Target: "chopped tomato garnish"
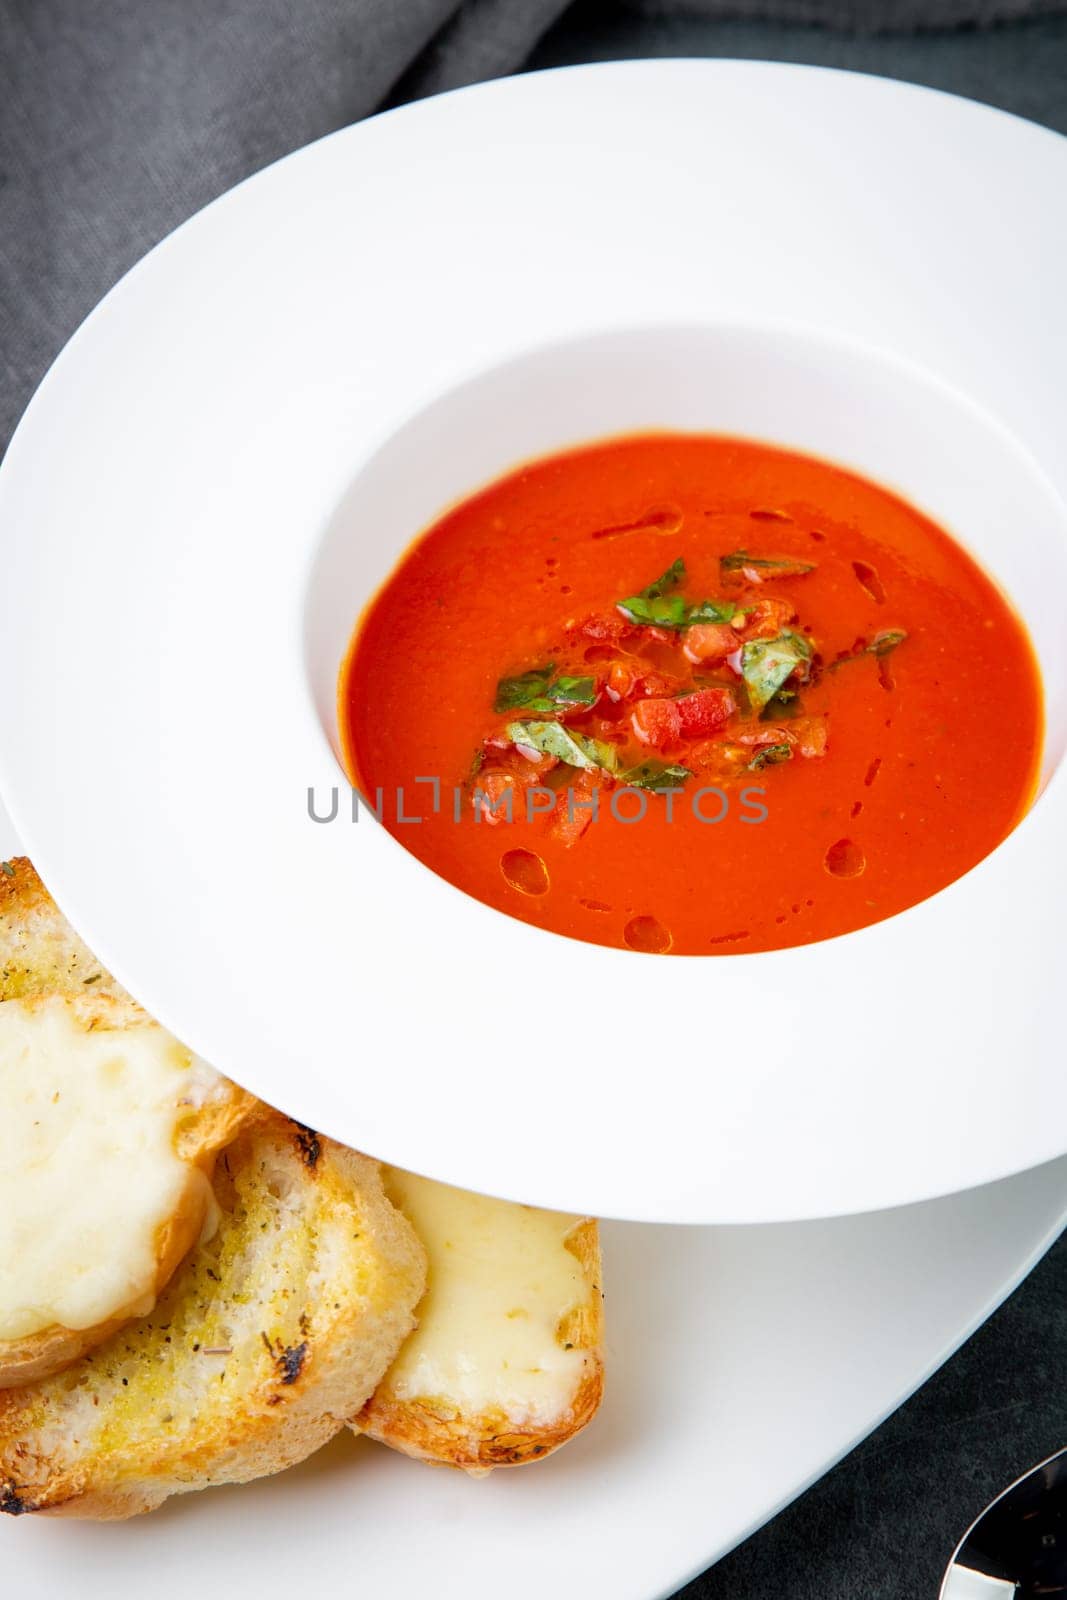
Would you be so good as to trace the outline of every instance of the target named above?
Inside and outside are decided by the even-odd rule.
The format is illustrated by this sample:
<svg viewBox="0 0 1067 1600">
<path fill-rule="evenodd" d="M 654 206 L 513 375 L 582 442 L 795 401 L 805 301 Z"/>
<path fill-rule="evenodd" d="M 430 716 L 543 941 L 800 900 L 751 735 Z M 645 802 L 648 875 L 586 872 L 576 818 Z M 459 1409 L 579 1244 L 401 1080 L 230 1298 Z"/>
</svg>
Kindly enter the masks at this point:
<svg viewBox="0 0 1067 1600">
<path fill-rule="evenodd" d="M 516 774 L 511 772 L 489 772 L 478 775 L 474 783 L 473 803 L 482 821 L 494 826 L 502 822 L 518 820 L 521 816 L 521 805 L 526 786 Z M 507 799 L 509 790 L 511 794 L 510 808 Z"/>
<path fill-rule="evenodd" d="M 703 738 L 715 732 L 725 725 L 736 709 L 736 705 L 732 692 L 727 687 L 709 687 L 681 697 L 673 702 L 676 707 L 682 738 Z"/>
<path fill-rule="evenodd" d="M 705 776 L 728 777 L 747 765 L 750 758 L 750 751 L 735 742 L 719 739 L 710 739 L 685 747 L 684 763 L 687 767 Z"/>
<path fill-rule="evenodd" d="M 526 791 L 540 784 L 548 773 L 559 764 L 556 758 L 534 750 L 524 753 L 517 747 L 509 744 L 503 760 L 494 753 L 498 747 L 495 739 L 487 739 L 483 747 L 494 752 L 492 765 L 487 764 L 471 778 L 472 802 L 482 820 L 492 825 L 505 821 L 520 821 L 526 817 Z M 506 799 L 509 789 L 511 793 L 510 808 Z"/>
<path fill-rule="evenodd" d="M 760 558 L 734 567 L 734 576 L 738 573 L 750 584 L 757 585 L 783 578 L 805 575 L 813 570 L 812 564 L 786 557 L 779 558 Z"/>
<path fill-rule="evenodd" d="M 635 737 L 643 744 L 660 750 L 677 741 L 681 735 L 681 720 L 678 707 L 682 703 L 671 699 L 654 697 L 638 701 L 631 714 L 631 724 Z"/>
<path fill-rule="evenodd" d="M 633 637 L 638 631 L 635 625 L 616 613 L 614 614 L 600 614 L 568 623 L 568 632 L 576 632 L 594 643 L 616 643 Z"/>
<path fill-rule="evenodd" d="M 734 735 L 738 742 L 750 748 L 758 748 L 783 744 L 793 745 L 797 743 L 797 737 L 793 730 L 793 725 L 783 726 L 760 723 L 739 728 Z"/>
<path fill-rule="evenodd" d="M 794 747 L 799 755 L 808 758 L 817 758 L 825 754 L 828 742 L 828 723 L 826 717 L 798 717 L 786 723 L 777 725 L 760 723 L 739 728 L 734 736 L 738 742 L 750 748 L 755 748 L 786 744 Z"/>
<path fill-rule="evenodd" d="M 737 649 L 741 640 L 738 632 L 730 623 L 718 624 L 697 624 L 684 631 L 683 638 L 683 651 L 689 662 L 706 664 L 722 662 Z"/>
<path fill-rule="evenodd" d="M 555 767 L 562 775 L 556 799 L 536 806 L 544 836 L 570 846 L 588 830 L 601 789 L 609 792 L 617 774 L 648 763 L 648 753 L 674 751 L 665 758 L 715 784 L 789 754 L 820 755 L 827 748 L 824 717 L 790 718 L 787 705 L 782 726 L 756 720 L 761 705 L 731 684 L 727 670 L 748 681 L 743 658 L 745 644 L 785 634 L 796 613 L 792 602 L 769 594 L 739 610 L 711 601 L 681 611 L 733 619 L 658 627 L 655 622 L 636 623 L 619 612 L 573 618 L 566 623 L 567 642 L 544 650 L 544 663 L 498 683 L 498 714 L 510 713 L 510 722 L 490 733 L 481 746 L 485 766 L 474 782 L 480 821 L 535 820 L 528 812 L 529 792 Z M 803 679 L 807 666 L 798 649 L 795 676 Z M 673 567 L 649 589 L 657 589 L 676 572 Z"/>
<path fill-rule="evenodd" d="M 614 662 L 611 667 L 607 678 L 606 691 L 609 698 L 616 702 L 627 698 L 636 683 L 637 675 L 635 670 L 632 666 L 622 662 Z"/>
<path fill-rule="evenodd" d="M 617 702 L 621 701 L 673 696 L 682 686 L 682 680 L 656 671 L 641 671 L 638 662 L 615 662 L 611 668 L 605 685 L 608 698 Z"/>
<path fill-rule="evenodd" d="M 574 845 L 587 830 L 593 819 L 593 794 L 600 786 L 595 775 L 586 769 L 574 776 L 572 783 L 560 790 L 548 829 L 550 837 L 568 847 Z"/>
<path fill-rule="evenodd" d="M 661 698 L 673 696 L 682 687 L 681 680 L 653 671 L 644 674 L 636 681 L 631 692 L 631 698 Z"/>
<path fill-rule="evenodd" d="M 758 638 L 774 638 L 796 617 L 796 611 L 791 601 L 770 597 L 757 601 L 750 611 L 743 629 L 738 637 L 742 642 Z"/>
<path fill-rule="evenodd" d="M 804 717 L 795 719 L 791 724 L 799 754 L 807 758 L 819 758 L 825 754 L 828 743 L 828 722 L 826 717 Z"/>
</svg>

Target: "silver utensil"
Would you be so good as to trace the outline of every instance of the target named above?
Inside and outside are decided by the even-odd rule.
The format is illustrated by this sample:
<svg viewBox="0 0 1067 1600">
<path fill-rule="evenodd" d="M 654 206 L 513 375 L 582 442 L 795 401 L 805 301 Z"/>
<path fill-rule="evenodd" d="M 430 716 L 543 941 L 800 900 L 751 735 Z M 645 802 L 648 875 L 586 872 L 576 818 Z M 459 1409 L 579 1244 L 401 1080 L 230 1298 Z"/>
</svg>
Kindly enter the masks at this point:
<svg viewBox="0 0 1067 1600">
<path fill-rule="evenodd" d="M 1067 1597 L 1067 1449 L 1038 1465 L 1001 1494 L 973 1524 L 956 1551 L 942 1586 L 940 1600 L 1027 1600 L 1032 1597 Z"/>
</svg>

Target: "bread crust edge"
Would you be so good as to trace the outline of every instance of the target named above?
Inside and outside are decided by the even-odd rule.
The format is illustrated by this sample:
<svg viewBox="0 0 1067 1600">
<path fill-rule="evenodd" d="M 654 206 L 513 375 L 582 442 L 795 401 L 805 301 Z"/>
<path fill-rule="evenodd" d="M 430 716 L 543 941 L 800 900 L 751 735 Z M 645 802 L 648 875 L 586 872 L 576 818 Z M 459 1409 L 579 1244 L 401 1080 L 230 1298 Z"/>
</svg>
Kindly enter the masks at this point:
<svg viewBox="0 0 1067 1600">
<path fill-rule="evenodd" d="M 378 1161 L 308 1131 L 283 1114 L 265 1110 L 248 1133 L 253 1157 L 257 1140 L 288 1146 L 310 1186 L 322 1180 L 346 1207 L 349 1186 L 357 1191 L 368 1239 L 373 1239 L 374 1274 L 389 1287 L 389 1300 L 376 1312 L 376 1338 L 386 1341 L 382 1352 L 365 1349 L 363 1301 L 354 1299 L 337 1317 L 325 1311 L 323 1328 L 311 1334 L 311 1351 L 295 1377 L 284 1371 L 243 1390 L 223 1426 L 194 1432 L 188 1448 L 168 1458 L 165 1471 L 153 1478 L 160 1465 L 147 1456 L 141 1477 L 94 1481 L 94 1461 L 90 1458 L 72 1469 L 54 1469 L 31 1486 L 11 1472 L 13 1433 L 4 1438 L 3 1399 L 0 1403 L 0 1513 L 115 1521 L 155 1509 L 173 1495 L 266 1477 L 300 1463 L 344 1429 L 357 1382 L 364 1396 L 373 1390 L 416 1322 L 415 1307 L 425 1287 L 425 1250 L 407 1219 L 387 1200 Z"/>
<path fill-rule="evenodd" d="M 539 1426 L 516 1424 L 499 1410 L 470 1415 L 457 1411 L 449 1413 L 423 1399 L 402 1400 L 388 1392 L 388 1377 L 349 1426 L 355 1431 L 422 1462 L 458 1468 L 478 1477 L 500 1467 L 520 1466 L 546 1457 L 576 1436 L 594 1418 L 602 1399 L 604 1386 L 602 1274 L 598 1224 L 589 1217 L 575 1226 L 565 1244 L 578 1260 L 589 1285 L 587 1300 L 568 1315 L 558 1335 L 586 1355 L 586 1367 L 570 1405 L 556 1418 Z"/>
</svg>

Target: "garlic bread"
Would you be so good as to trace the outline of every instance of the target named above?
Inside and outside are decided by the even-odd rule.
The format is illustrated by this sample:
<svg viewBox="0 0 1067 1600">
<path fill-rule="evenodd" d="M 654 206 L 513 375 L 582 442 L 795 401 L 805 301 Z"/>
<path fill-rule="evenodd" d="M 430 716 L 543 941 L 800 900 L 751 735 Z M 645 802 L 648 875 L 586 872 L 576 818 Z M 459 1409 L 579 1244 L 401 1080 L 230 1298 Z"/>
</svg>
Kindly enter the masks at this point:
<svg viewBox="0 0 1067 1600">
<path fill-rule="evenodd" d="M 421 1460 L 456 1466 L 473 1473 L 539 1460 L 574 1436 L 596 1413 L 603 1389 L 601 1265 L 597 1222 L 478 1196 L 388 1167 L 384 1173 L 387 1194 L 412 1223 L 429 1252 L 428 1286 L 416 1329 L 367 1405 L 353 1422 L 354 1429 Z"/>
<path fill-rule="evenodd" d="M 27 857 L 16 857 L 0 863 L 0 1001 L 49 994 L 75 995 L 90 991 L 125 997 L 125 991 L 106 971 L 64 917 Z"/>
<path fill-rule="evenodd" d="M 145 1313 L 211 1217 L 210 1177 L 216 1153 L 258 1109 L 258 1102 L 195 1058 L 154 1021 L 113 981 L 66 922 L 27 859 L 17 857 L 0 872 L 0 1389 L 41 1378 L 73 1361 L 133 1317 Z"/>
<path fill-rule="evenodd" d="M 309 1456 L 360 1410 L 393 1361 L 411 1327 L 425 1281 L 425 1253 L 412 1228 L 386 1199 L 377 1163 L 318 1136 L 276 1113 L 245 1129 L 218 1162 L 214 1190 L 221 1217 L 215 1234 L 198 1246 L 175 1275 L 150 1316 L 128 1326 L 66 1371 L 23 1388 L 0 1393 L 0 1510 L 118 1519 L 155 1508 L 170 1495 L 274 1473 Z"/>
<path fill-rule="evenodd" d="M 58 1371 L 130 1319 L 151 1309 L 156 1296 L 212 1217 L 210 1176 L 217 1150 L 231 1138 L 253 1103 L 190 1054 L 131 1001 L 90 990 L 71 998 L 57 995 L 0 1001 L 0 1370 L 0 1390 Z"/>
</svg>

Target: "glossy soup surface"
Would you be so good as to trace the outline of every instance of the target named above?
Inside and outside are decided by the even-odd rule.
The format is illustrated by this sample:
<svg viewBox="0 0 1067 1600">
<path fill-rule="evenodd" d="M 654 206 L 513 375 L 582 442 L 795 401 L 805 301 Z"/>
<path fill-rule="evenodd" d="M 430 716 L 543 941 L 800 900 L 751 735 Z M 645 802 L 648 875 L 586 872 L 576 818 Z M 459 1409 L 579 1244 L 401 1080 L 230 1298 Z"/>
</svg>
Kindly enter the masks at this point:
<svg viewBox="0 0 1067 1600">
<path fill-rule="evenodd" d="M 756 443 L 715 436 L 635 436 L 562 453 L 524 466 L 452 509 L 414 543 L 361 619 L 340 682 L 341 721 L 352 777 L 394 835 L 425 864 L 471 895 L 531 923 L 588 941 L 643 950 L 717 954 L 768 950 L 843 934 L 902 910 L 950 883 L 989 853 L 1016 823 L 1034 793 L 1041 743 L 1041 684 L 1024 627 L 995 585 L 947 533 L 893 494 L 829 463 Z"/>
</svg>

